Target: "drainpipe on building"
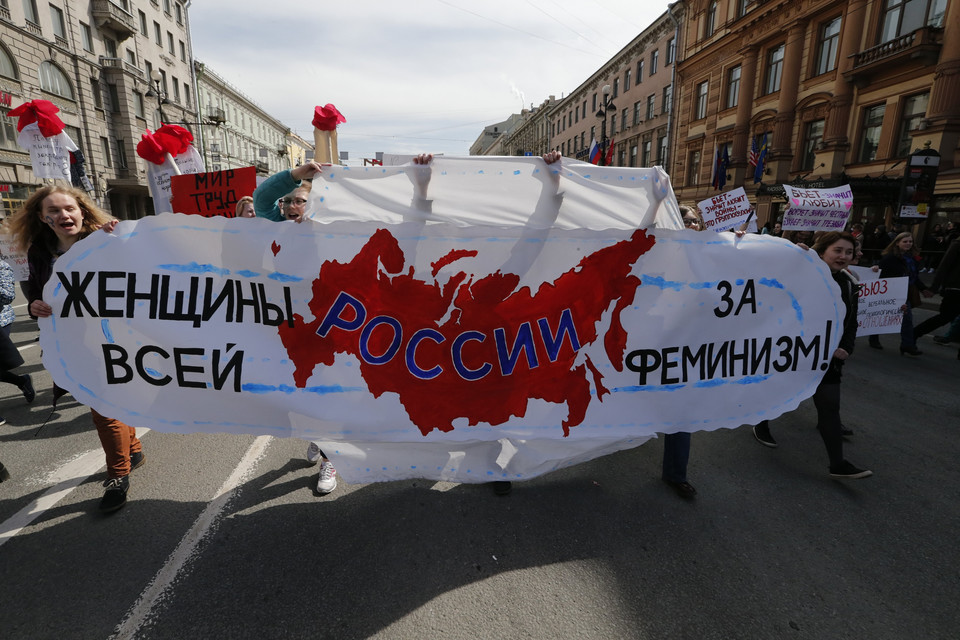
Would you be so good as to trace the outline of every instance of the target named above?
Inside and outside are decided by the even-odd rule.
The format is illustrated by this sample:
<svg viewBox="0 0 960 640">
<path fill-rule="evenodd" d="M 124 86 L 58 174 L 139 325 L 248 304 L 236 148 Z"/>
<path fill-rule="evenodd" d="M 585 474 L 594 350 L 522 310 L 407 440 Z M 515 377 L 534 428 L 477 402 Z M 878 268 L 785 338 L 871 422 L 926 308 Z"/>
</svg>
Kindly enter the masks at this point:
<svg viewBox="0 0 960 640">
<path fill-rule="evenodd" d="M 679 63 L 679 57 L 681 49 L 679 37 L 680 33 L 680 24 L 673 12 L 674 7 L 680 2 L 675 2 L 672 4 L 668 5 L 668 13 L 675 25 L 674 48 L 675 48 L 673 62 L 671 82 L 672 92 L 670 110 L 668 114 L 667 127 L 667 135 L 668 139 L 667 150 L 667 156 L 674 143 L 674 133 L 672 129 L 674 119 L 673 115 L 677 104 L 679 104 L 679 91 L 676 83 L 677 75 L 677 67 Z M 671 158 L 663 158 L 666 165 L 664 169 L 669 176 L 672 173 L 671 168 Z"/>
</svg>

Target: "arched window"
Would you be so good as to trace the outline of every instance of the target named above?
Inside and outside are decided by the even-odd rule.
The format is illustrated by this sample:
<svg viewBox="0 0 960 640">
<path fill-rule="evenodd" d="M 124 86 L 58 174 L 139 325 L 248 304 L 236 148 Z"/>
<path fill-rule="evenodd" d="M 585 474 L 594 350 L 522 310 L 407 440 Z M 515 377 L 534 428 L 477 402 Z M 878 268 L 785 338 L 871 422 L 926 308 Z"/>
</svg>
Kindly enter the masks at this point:
<svg viewBox="0 0 960 640">
<path fill-rule="evenodd" d="M 66 75 L 60 68 L 50 61 L 43 61 L 40 66 L 39 71 L 41 88 L 46 91 L 70 100 L 74 100 L 74 94 Z"/>
<path fill-rule="evenodd" d="M 3 46 L 0 46 L 0 76 L 6 77 L 12 79 L 17 79 L 16 70 L 12 57 Z"/>
</svg>

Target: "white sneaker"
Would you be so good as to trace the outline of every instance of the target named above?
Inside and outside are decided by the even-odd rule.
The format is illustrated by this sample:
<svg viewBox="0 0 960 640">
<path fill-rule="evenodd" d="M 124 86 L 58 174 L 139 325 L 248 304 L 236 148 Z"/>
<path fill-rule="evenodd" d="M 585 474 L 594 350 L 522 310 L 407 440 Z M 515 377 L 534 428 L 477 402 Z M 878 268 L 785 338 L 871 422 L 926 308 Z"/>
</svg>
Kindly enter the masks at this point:
<svg viewBox="0 0 960 640">
<path fill-rule="evenodd" d="M 324 460 L 320 465 L 320 471 L 317 489 L 318 493 L 323 494 L 328 494 L 335 490 L 337 486 L 336 471 L 332 463 L 328 460 Z"/>
<path fill-rule="evenodd" d="M 317 464 L 320 460 L 322 456 L 321 450 L 319 446 L 316 442 L 311 441 L 308 446 L 306 457 L 307 461 L 311 464 Z"/>
</svg>

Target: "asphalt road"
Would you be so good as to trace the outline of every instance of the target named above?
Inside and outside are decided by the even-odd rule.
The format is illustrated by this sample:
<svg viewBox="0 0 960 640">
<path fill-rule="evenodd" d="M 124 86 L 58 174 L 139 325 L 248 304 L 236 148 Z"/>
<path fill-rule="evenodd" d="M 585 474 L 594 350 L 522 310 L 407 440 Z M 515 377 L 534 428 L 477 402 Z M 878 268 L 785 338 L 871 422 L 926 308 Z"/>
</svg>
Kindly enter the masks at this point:
<svg viewBox="0 0 960 640">
<path fill-rule="evenodd" d="M 34 322 L 19 318 L 13 330 L 39 394 L 28 407 L 15 387 L 0 385 L 0 409 L 8 423 L 0 428 L 0 457 L 14 477 L 0 486 L 0 637 L 11 639 L 405 638 L 844 639 L 957 638 L 960 627 L 960 464 L 960 365 L 956 351 L 921 338 L 922 358 L 900 357 L 895 336 L 884 337 L 885 351 L 870 350 L 862 337 L 846 369 L 843 386 L 843 421 L 856 432 L 847 444 L 847 458 L 876 472 L 863 481 L 830 480 L 811 401 L 771 424 L 781 448 L 768 450 L 754 441 L 748 427 L 694 435 L 689 477 L 700 493 L 694 502 L 684 502 L 659 480 L 660 441 L 516 485 L 511 495 L 497 498 L 488 486 L 413 481 L 340 487 L 326 498 L 314 494 L 318 468 L 306 465 L 302 440 L 152 433 L 142 436 L 148 463 L 133 473 L 129 505 L 111 516 L 97 513 L 104 477 L 103 456 L 87 410 L 70 399 L 51 416 L 51 379 L 42 369 Z"/>
</svg>

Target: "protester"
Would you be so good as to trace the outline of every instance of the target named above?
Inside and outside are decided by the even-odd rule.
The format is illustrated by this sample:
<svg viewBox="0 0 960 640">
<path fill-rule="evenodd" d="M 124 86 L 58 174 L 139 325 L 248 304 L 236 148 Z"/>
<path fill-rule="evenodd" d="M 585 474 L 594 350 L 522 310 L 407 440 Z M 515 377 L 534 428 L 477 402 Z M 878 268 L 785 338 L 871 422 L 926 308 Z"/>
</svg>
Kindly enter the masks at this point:
<svg viewBox="0 0 960 640">
<path fill-rule="evenodd" d="M 322 171 L 322 165 L 312 161 L 290 170 L 284 170 L 268 178 L 254 191 L 253 200 L 256 216 L 280 222 L 285 221 L 301 223 L 306 219 L 306 207 L 314 176 Z M 317 442 L 312 441 L 308 444 L 306 459 L 311 464 L 320 463 L 317 491 L 321 496 L 333 492 L 337 486 L 336 468 L 323 452 Z"/>
<path fill-rule="evenodd" d="M 78 241 L 99 229 L 111 232 L 118 222 L 99 209 L 82 190 L 58 185 L 43 187 L 30 196 L 11 219 L 10 229 L 20 247 L 28 253 L 29 279 L 25 288 L 29 304 L 27 308 L 32 318 L 49 317 L 53 312 L 52 307 L 42 299 L 43 287 L 52 275 L 54 262 Z M 134 428 L 91 409 L 92 418 L 106 457 L 108 479 L 105 483 L 106 490 L 99 506 L 100 512 L 112 512 L 125 505 L 129 488 L 129 473 L 144 463 L 145 458 Z"/>
<path fill-rule="evenodd" d="M 685 228 L 695 231 L 702 231 L 704 228 L 703 220 L 696 208 L 688 205 L 680 205 L 680 210 Z"/>
<path fill-rule="evenodd" d="M 243 196 L 238 202 L 236 208 L 236 218 L 255 218 L 256 216 L 255 208 L 253 202 L 253 198 L 250 196 Z"/>
<path fill-rule="evenodd" d="M 960 316 L 960 238 L 951 242 L 937 270 L 930 288 L 932 292 L 941 292 L 942 300 L 938 313 L 917 325 L 914 330 L 915 339 L 935 329 L 952 322 Z"/>
<path fill-rule="evenodd" d="M 847 232 L 834 232 L 824 233 L 813 247 L 830 269 L 834 280 L 840 287 L 841 297 L 845 307 L 845 314 L 839 346 L 834 352 L 830 364 L 813 397 L 818 417 L 817 427 L 826 447 L 830 463 L 829 472 L 832 477 L 848 479 L 864 478 L 872 475 L 872 471 L 860 469 L 844 458 L 842 428 L 840 416 L 840 386 L 843 364 L 853 352 L 857 327 L 858 290 L 854 282 L 850 279 L 845 270 L 855 255 L 855 239 Z M 768 421 L 764 421 L 754 427 L 753 432 L 758 441 L 767 446 L 776 448 L 777 444 L 770 434 Z"/>
<path fill-rule="evenodd" d="M 902 232 L 883 250 L 880 265 L 880 278 L 908 277 L 908 294 L 907 303 L 902 307 L 903 313 L 900 335 L 900 355 L 920 356 L 923 352 L 917 349 L 913 326 L 912 309 L 921 304 L 921 295 L 928 298 L 933 295 L 919 277 L 919 254 L 916 250 L 912 233 Z M 870 346 L 876 349 L 883 349 L 878 335 L 871 335 L 869 339 Z"/>
<path fill-rule="evenodd" d="M 22 365 L 24 361 L 19 351 L 10 338 L 10 329 L 16 315 L 11 305 L 16 295 L 13 271 L 7 262 L 0 259 L 0 313 L 0 381 L 12 384 L 18 387 L 28 403 L 32 403 L 35 397 L 35 391 L 29 374 L 19 375 L 13 374 L 12 370 Z M 0 425 L 5 424 L 6 420 L 0 416 Z"/>
</svg>

